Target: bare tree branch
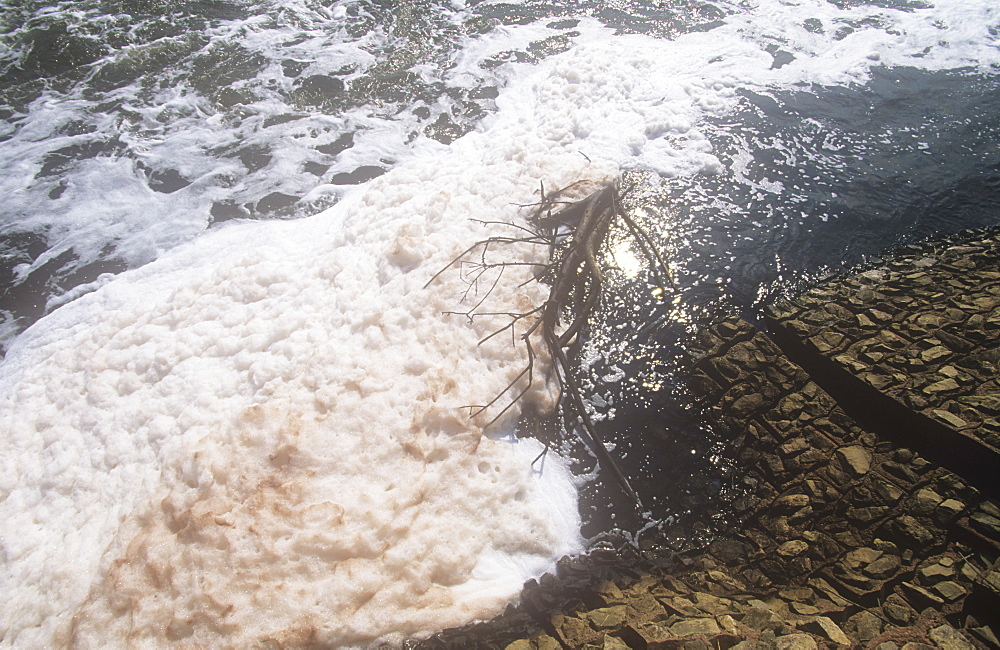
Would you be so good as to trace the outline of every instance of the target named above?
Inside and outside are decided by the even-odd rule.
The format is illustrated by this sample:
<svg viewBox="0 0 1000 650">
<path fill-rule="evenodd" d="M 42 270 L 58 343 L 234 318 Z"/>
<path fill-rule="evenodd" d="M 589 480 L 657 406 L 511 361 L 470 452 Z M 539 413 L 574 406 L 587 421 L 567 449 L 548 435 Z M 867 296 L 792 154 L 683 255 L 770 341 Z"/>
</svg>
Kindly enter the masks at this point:
<svg viewBox="0 0 1000 650">
<path fill-rule="evenodd" d="M 445 312 L 467 317 L 472 322 L 477 317 L 507 318 L 507 322 L 480 340 L 480 345 L 508 331 L 514 346 L 520 338 L 527 352 L 527 366 L 498 394 L 487 404 L 469 406 L 471 418 L 481 416 L 510 394 L 507 403 L 485 426 L 494 424 L 528 393 L 534 381 L 537 354 L 531 338 L 540 332 L 547 359 L 552 359 L 554 379 L 582 424 L 583 431 L 602 467 L 612 474 L 623 490 L 641 508 L 639 497 L 601 439 L 586 408 L 583 393 L 573 374 L 569 351 L 582 333 L 601 295 L 603 278 L 599 260 L 600 252 L 615 221 L 620 218 L 663 284 L 675 288 L 667 266 L 654 241 L 622 206 L 620 181 L 606 185 L 582 200 L 568 202 L 566 195 L 588 181 L 580 181 L 546 195 L 544 184 L 540 185 L 538 203 L 521 206 L 532 208 L 528 226 L 499 221 L 474 220 L 486 226 L 501 226 L 520 231 L 524 236 L 493 236 L 473 244 L 433 276 L 424 287 L 432 283 L 448 269 L 458 265 L 462 276 L 469 284 L 462 298 L 463 303 L 473 294 L 477 301 L 466 312 Z M 540 269 L 520 287 L 534 281 L 549 285 L 548 298 L 541 304 L 525 312 L 482 310 L 487 300 L 496 290 L 507 266 L 532 266 Z M 545 245 L 551 249 L 548 264 L 493 260 L 488 257 L 506 246 Z M 488 289 L 479 297 L 479 282 L 493 269 L 499 269 Z M 518 327 L 532 319 L 521 334 L 517 335 Z M 474 262 L 466 258 L 478 251 Z M 560 332 L 564 315 L 568 321 Z"/>
</svg>

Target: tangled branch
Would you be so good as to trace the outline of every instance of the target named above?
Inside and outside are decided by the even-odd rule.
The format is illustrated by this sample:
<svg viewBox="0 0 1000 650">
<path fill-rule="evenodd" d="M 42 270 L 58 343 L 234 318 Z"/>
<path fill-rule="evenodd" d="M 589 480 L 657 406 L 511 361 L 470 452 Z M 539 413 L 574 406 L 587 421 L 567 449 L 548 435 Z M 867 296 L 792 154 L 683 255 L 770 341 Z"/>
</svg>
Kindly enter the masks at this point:
<svg viewBox="0 0 1000 650">
<path fill-rule="evenodd" d="M 528 360 L 525 368 L 489 403 L 469 407 L 471 416 L 476 417 L 499 404 L 508 393 L 515 391 L 504 407 L 487 425 L 494 423 L 527 394 L 533 383 L 538 352 L 533 341 L 540 339 L 546 355 L 552 359 L 554 375 L 562 396 L 567 396 L 571 409 L 580 419 L 583 431 L 601 467 L 612 474 L 625 493 L 641 507 L 639 497 L 605 446 L 590 417 L 581 388 L 571 370 L 572 352 L 601 294 L 603 275 L 599 261 L 600 251 L 614 222 L 620 219 L 651 265 L 662 288 L 673 285 L 667 267 L 651 237 L 622 207 L 621 180 L 616 180 L 581 200 L 573 202 L 563 199 L 578 183 L 548 194 L 542 185 L 539 203 L 520 207 L 531 208 L 528 226 L 482 220 L 483 225 L 500 225 L 514 229 L 517 236 L 496 236 L 476 242 L 434 275 L 425 286 L 430 285 L 448 269 L 458 266 L 468 285 L 462 301 L 475 300 L 466 312 L 447 312 L 464 315 L 471 321 L 482 316 L 507 318 L 507 323 L 482 339 L 480 344 L 509 331 L 516 345 L 518 325 L 530 323 L 519 337 L 526 348 Z M 505 268 L 520 265 L 534 266 L 537 270 L 527 282 L 541 282 L 549 286 L 548 298 L 541 304 L 526 312 L 495 312 L 479 311 L 496 288 Z M 548 246 L 550 259 L 547 264 L 489 261 L 488 254 L 495 249 L 512 245 Z M 481 293 L 480 284 L 494 269 L 497 275 Z"/>
</svg>

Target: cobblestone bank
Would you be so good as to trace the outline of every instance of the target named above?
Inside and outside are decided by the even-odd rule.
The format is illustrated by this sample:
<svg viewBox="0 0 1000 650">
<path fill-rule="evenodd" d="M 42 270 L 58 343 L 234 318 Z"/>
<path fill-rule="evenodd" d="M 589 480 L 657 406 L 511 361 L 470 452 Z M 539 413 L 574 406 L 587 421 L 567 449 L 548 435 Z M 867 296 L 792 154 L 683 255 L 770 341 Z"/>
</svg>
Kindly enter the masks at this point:
<svg viewBox="0 0 1000 650">
<path fill-rule="evenodd" d="M 745 322 L 734 318 L 701 333 L 693 359 L 693 388 L 704 398 L 708 417 L 739 448 L 736 480 L 748 495 L 737 503 L 731 530 L 702 550 L 637 558 L 601 554 L 561 561 L 558 574 L 526 585 L 521 604 L 491 622 L 447 632 L 415 645 L 420 647 L 573 648 L 784 648 L 865 647 L 882 649 L 1000 648 L 1000 506 L 962 475 L 962 467 L 939 465 L 895 437 L 861 425 L 803 369 L 791 361 L 770 339 Z M 995 447 L 997 372 L 991 350 L 998 350 L 997 302 L 1000 283 L 997 240 L 985 239 L 908 259 L 810 293 L 771 312 L 821 356 L 834 359 L 853 375 L 910 409 L 989 448 Z"/>
<path fill-rule="evenodd" d="M 899 258 L 883 267 L 813 289 L 791 301 L 783 301 L 768 310 L 770 322 L 817 354 L 836 361 L 842 368 L 878 392 L 960 434 L 987 446 L 981 452 L 1000 454 L 1000 248 L 1000 236 L 991 236 Z"/>
</svg>

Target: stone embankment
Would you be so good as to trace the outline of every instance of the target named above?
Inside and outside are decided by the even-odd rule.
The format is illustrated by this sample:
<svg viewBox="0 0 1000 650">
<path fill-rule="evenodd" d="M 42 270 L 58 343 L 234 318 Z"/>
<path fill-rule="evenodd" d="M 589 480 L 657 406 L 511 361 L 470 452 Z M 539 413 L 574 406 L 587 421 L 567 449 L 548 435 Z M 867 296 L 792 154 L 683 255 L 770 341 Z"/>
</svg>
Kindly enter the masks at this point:
<svg viewBox="0 0 1000 650">
<path fill-rule="evenodd" d="M 692 386 L 705 400 L 707 417 L 739 448 L 737 481 L 746 491 L 733 513 L 732 530 L 702 550 L 628 561 L 600 554 L 562 561 L 558 574 L 526 585 L 521 604 L 489 623 L 447 632 L 419 644 L 424 647 L 573 648 L 782 648 L 867 647 L 881 650 L 1000 647 L 1000 507 L 995 497 L 1000 488 L 1000 356 L 1000 235 L 996 234 L 895 259 L 883 267 L 827 283 L 767 311 L 775 340 L 740 319 L 728 319 L 701 333 L 692 360 Z"/>
</svg>

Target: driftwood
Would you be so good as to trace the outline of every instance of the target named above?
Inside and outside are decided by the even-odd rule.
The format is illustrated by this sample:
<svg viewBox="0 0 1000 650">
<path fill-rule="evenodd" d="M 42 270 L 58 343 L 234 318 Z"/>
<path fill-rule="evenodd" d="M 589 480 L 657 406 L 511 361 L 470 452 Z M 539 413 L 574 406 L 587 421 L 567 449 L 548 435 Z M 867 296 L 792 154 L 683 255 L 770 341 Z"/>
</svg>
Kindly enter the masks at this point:
<svg viewBox="0 0 1000 650">
<path fill-rule="evenodd" d="M 470 288 L 462 298 L 466 301 L 489 271 L 498 270 L 491 285 L 468 311 L 459 313 L 471 319 L 480 316 L 503 316 L 509 319 L 507 324 L 488 335 L 480 343 L 509 331 L 513 337 L 517 323 L 527 320 L 531 323 L 519 337 L 527 351 L 527 365 L 503 391 L 486 404 L 469 407 L 474 418 L 501 402 L 510 391 L 515 390 L 506 405 L 488 424 L 495 422 L 525 395 L 533 383 L 537 353 L 532 342 L 538 333 L 548 356 L 553 362 L 553 370 L 561 392 L 577 416 L 601 467 L 612 474 L 623 490 L 641 508 L 639 497 L 604 444 L 588 412 L 581 389 L 572 371 L 571 358 L 573 348 L 581 335 L 601 294 L 603 277 L 599 262 L 600 252 L 610 230 L 618 219 L 624 224 L 652 266 L 662 289 L 672 285 L 667 267 L 650 237 L 622 207 L 622 181 L 618 180 L 603 187 L 583 200 L 571 202 L 562 199 L 574 186 L 547 194 L 542 185 L 540 202 L 530 205 L 529 227 L 500 222 L 482 223 L 511 227 L 516 235 L 492 237 L 475 243 L 430 279 L 428 286 L 446 270 L 457 265 L 464 265 Z M 550 250 L 549 263 L 528 265 L 542 268 L 531 279 L 549 285 L 548 299 L 525 313 L 479 311 L 498 283 L 505 267 L 527 263 L 489 261 L 487 255 L 495 249 L 514 244 L 547 246 Z"/>
</svg>

